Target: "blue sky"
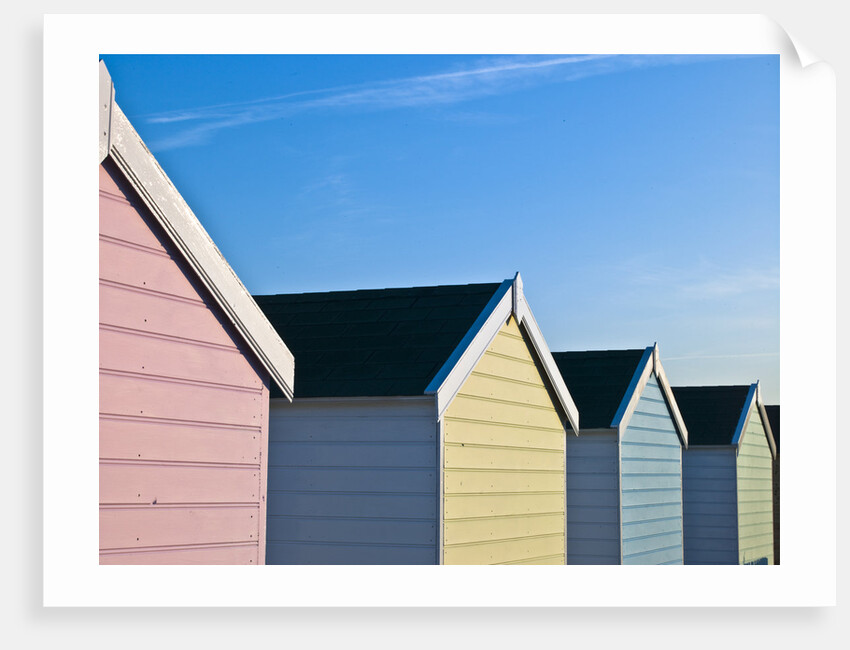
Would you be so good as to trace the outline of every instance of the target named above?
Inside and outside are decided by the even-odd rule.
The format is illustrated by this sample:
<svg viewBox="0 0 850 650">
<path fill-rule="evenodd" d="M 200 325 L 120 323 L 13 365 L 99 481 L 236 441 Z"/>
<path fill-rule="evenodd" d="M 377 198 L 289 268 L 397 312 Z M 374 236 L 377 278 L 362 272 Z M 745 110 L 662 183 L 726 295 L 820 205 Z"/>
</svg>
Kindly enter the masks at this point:
<svg viewBox="0 0 850 650">
<path fill-rule="evenodd" d="M 644 347 L 658 341 L 669 380 L 677 385 L 747 383 L 760 379 L 767 403 L 779 402 L 779 62 L 777 56 L 561 56 L 311 56 L 103 56 L 116 87 L 116 99 L 248 289 L 255 294 L 501 281 L 520 270 L 530 304 L 552 351 Z"/>
</svg>

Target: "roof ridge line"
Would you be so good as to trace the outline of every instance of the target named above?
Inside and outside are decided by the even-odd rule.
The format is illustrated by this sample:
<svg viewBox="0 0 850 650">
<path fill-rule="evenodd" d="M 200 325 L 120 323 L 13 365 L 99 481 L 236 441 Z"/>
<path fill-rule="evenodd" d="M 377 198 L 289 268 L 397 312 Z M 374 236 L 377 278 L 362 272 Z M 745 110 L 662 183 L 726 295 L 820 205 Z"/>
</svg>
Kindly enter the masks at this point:
<svg viewBox="0 0 850 650">
<path fill-rule="evenodd" d="M 395 287 L 351 289 L 320 291 L 290 292 L 285 292 L 270 294 L 252 294 L 254 298 L 271 298 L 283 296 L 329 295 L 330 294 L 353 294 L 363 292 L 412 291 L 428 289 L 462 287 L 478 287 L 497 286 L 501 283 L 476 283 L 454 284 L 423 285 L 419 286 Z"/>
</svg>

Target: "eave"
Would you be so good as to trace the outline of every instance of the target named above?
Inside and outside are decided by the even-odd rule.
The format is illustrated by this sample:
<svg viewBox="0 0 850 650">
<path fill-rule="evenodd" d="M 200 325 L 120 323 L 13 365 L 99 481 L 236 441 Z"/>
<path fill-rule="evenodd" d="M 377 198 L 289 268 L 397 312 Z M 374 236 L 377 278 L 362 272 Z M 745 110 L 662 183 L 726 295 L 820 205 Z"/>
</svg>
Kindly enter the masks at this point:
<svg viewBox="0 0 850 650">
<path fill-rule="evenodd" d="M 116 102 L 113 84 L 105 64 L 100 61 L 99 145 L 99 163 L 111 159 L 137 193 L 145 205 L 178 249 L 204 286 L 287 399 L 292 400 L 294 388 L 294 357 L 274 329 L 187 204 L 144 143 Z"/>
<path fill-rule="evenodd" d="M 626 392 L 611 423 L 611 427 L 621 432 L 627 427 L 640 399 L 642 393 L 650 377 L 654 373 L 659 386 L 672 417 L 673 422 L 683 448 L 688 449 L 688 437 L 687 428 L 680 412 L 665 372 L 660 360 L 658 344 L 647 347 L 637 367 Z"/>
<path fill-rule="evenodd" d="M 469 330 L 425 390 L 425 394 L 436 394 L 437 416 L 441 416 L 509 317 L 513 315 L 531 343 L 533 355 L 540 366 L 562 412 L 575 432 L 579 432 L 579 414 L 524 295 L 521 276 L 518 272 L 513 280 L 508 279 L 503 282 Z"/>
<path fill-rule="evenodd" d="M 760 382 L 757 381 L 751 385 L 743 408 L 731 443 L 736 449 L 736 453 L 740 450 L 743 440 L 743 435 L 754 408 L 758 410 L 762 423 L 765 434 L 772 457 L 775 461 L 776 455 L 776 445 L 761 395 Z"/>
</svg>

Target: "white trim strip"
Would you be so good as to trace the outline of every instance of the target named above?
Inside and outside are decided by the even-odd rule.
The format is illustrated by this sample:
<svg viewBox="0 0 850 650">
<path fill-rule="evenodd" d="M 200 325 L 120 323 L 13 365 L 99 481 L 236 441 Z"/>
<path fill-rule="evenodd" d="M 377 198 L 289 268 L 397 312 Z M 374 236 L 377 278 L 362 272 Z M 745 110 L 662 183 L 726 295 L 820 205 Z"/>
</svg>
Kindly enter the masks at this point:
<svg viewBox="0 0 850 650">
<path fill-rule="evenodd" d="M 444 554 L 445 520 L 444 510 L 445 504 L 445 482 L 444 465 L 445 443 L 444 421 L 442 417 L 438 417 L 436 425 L 438 436 L 437 461 L 438 465 L 437 469 L 438 473 L 438 514 L 439 518 L 437 548 L 437 565 L 444 565 Z"/>
<path fill-rule="evenodd" d="M 281 404 L 286 405 L 291 402 L 307 406 L 313 405 L 322 406 L 327 404 L 338 405 L 355 405 L 368 404 L 372 405 L 385 404 L 426 403 L 434 398 L 430 395 L 403 395 L 399 396 L 395 395 L 377 395 L 375 396 L 342 396 L 320 397 L 299 397 L 292 400 L 285 400 L 281 398 L 271 398 L 272 405 Z"/>
<path fill-rule="evenodd" d="M 695 445 L 688 448 L 687 452 L 698 451 L 709 451 L 726 450 L 732 452 L 736 449 L 730 444 L 714 444 L 710 445 L 706 444 L 707 445 Z"/>
<path fill-rule="evenodd" d="M 777 454 L 776 444 L 775 441 L 766 411 L 765 405 L 763 403 L 761 396 L 760 385 L 759 387 L 756 402 L 763 425 L 772 456 L 775 461 Z"/>
<path fill-rule="evenodd" d="M 517 320 L 524 328 L 530 340 L 540 363 L 576 435 L 579 435 L 579 413 L 546 342 L 521 289 L 521 280 L 517 274 L 519 285 L 518 296 L 516 300 L 518 313 L 515 314 Z"/>
<path fill-rule="evenodd" d="M 617 457 L 617 486 L 618 508 L 617 512 L 618 518 L 618 537 L 619 565 L 623 565 L 624 554 L 623 553 L 623 500 L 622 477 L 623 472 L 622 453 L 622 434 L 623 428 L 618 425 L 616 429 Z"/>
<path fill-rule="evenodd" d="M 101 60 L 99 68 L 99 164 L 109 155 L 110 141 L 110 132 L 112 120 L 112 109 L 114 102 L 114 87 L 108 71 Z"/>
<path fill-rule="evenodd" d="M 436 394 L 438 419 L 443 413 L 477 363 L 510 315 L 512 297 L 509 290 L 512 285 L 512 280 L 505 280 L 496 291 L 464 337 L 425 389 L 425 394 Z"/>
<path fill-rule="evenodd" d="M 291 400 L 294 389 L 294 357 L 281 339 L 184 200 L 143 142 L 115 101 L 112 89 L 108 129 L 101 128 L 101 134 L 107 133 L 108 156 L 113 160 L 186 259 L 210 293 L 287 398 Z M 101 62 L 101 92 L 103 96 L 112 85 L 105 65 Z"/>
<path fill-rule="evenodd" d="M 645 349 L 644 353 L 635 370 L 634 374 L 617 410 L 610 426 L 617 429 L 619 434 L 627 425 L 637 405 L 644 387 L 645 387 L 653 368 L 652 361 L 654 350 L 654 346 L 650 346 Z"/>
<path fill-rule="evenodd" d="M 657 343 L 656 342 L 655 347 L 654 361 L 655 365 L 654 369 L 657 380 L 673 417 L 673 420 L 681 441 L 684 448 L 687 449 L 688 445 L 688 434 L 685 422 L 681 414 L 665 372 L 660 360 Z"/>
<path fill-rule="evenodd" d="M 518 272 L 513 280 L 504 280 L 462 340 L 425 390 L 425 394 L 436 393 L 438 418 L 442 416 L 448 406 L 509 317 L 513 314 L 518 324 L 525 332 L 532 344 L 533 351 L 542 367 L 554 392 L 576 435 L 579 431 L 579 414 L 523 293 L 521 276 Z"/>
<path fill-rule="evenodd" d="M 734 434 L 731 444 L 739 450 L 741 445 L 743 435 L 752 409 L 756 401 L 757 383 L 751 385 Z"/>
</svg>

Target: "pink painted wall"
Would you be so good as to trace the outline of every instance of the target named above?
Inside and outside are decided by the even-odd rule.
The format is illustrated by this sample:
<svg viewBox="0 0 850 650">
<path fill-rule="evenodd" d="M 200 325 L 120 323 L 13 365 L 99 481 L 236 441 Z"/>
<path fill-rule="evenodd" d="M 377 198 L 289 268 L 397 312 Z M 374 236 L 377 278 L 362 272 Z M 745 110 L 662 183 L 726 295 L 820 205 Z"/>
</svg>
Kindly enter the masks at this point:
<svg viewBox="0 0 850 650">
<path fill-rule="evenodd" d="M 100 167 L 100 564 L 264 564 L 265 554 L 266 491 L 269 378 L 178 251 L 109 160 Z"/>
</svg>

